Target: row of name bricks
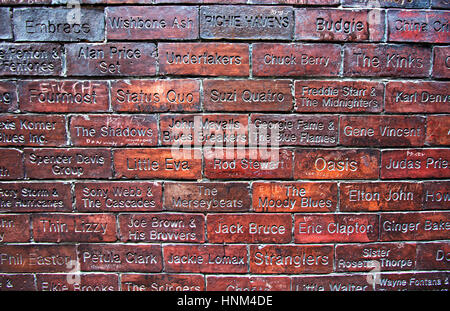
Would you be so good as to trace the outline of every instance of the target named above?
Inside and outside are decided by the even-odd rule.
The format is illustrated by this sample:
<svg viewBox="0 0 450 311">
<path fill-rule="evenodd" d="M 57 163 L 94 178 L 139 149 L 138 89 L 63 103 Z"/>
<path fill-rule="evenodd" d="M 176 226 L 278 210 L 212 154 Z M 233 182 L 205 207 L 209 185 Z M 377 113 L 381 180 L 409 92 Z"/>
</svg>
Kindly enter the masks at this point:
<svg viewBox="0 0 450 311">
<path fill-rule="evenodd" d="M 100 244 L 56 245 L 40 244 L 4 245 L 0 246 L 0 265 L 3 273 L 67 273 L 73 271 L 74 267 L 84 272 L 146 272 L 187 273 L 244 274 L 248 273 L 263 274 L 320 274 L 354 272 L 370 272 L 376 267 L 378 271 L 408 271 L 416 269 L 424 271 L 435 270 L 448 270 L 450 244 L 446 242 L 413 243 L 407 242 L 392 242 L 390 243 L 346 244 L 331 245 L 327 244 L 303 245 L 258 245 L 230 244 L 226 245 L 210 244 Z"/>
<path fill-rule="evenodd" d="M 368 213 L 318 214 L 274 214 L 256 213 L 210 214 L 206 215 L 191 213 L 140 213 L 115 215 L 98 213 L 94 214 L 35 214 L 31 215 L 17 214 L 0 214 L 0 239 L 1 243 L 20 242 L 29 242 L 32 237 L 35 242 L 127 242 L 235 243 L 289 243 L 294 242 L 298 244 L 313 243 L 364 242 L 389 241 L 442 240 L 448 238 L 450 227 L 450 212 L 446 211 L 393 213 L 372 214 Z"/>
<path fill-rule="evenodd" d="M 2 148 L 0 152 L 1 163 L 0 168 L 0 179 L 7 180 L 28 178 L 33 179 L 103 179 L 120 178 L 198 180 L 202 178 L 215 179 L 382 179 L 399 179 L 450 178 L 449 149 L 405 149 L 381 150 L 359 148 L 349 149 L 295 149 L 281 148 L 277 149 L 235 148 L 205 148 L 204 153 L 199 148 L 172 148 L 112 149 L 102 148 L 91 149 L 81 148 L 43 148 L 37 149 L 27 148 L 23 150 Z"/>
<path fill-rule="evenodd" d="M 197 39 L 292 40 L 333 41 L 371 41 L 449 43 L 449 11 L 434 10 L 426 11 L 392 9 L 388 10 L 378 9 L 293 8 L 285 6 L 211 6 L 166 6 L 148 7 L 136 6 L 96 8 L 79 8 L 79 21 L 68 19 L 72 11 L 67 8 L 1 8 L 4 23 L 2 26 L 1 39 L 15 39 L 15 41 L 49 41 L 72 42 L 84 41 L 101 42 L 105 40 L 193 40 Z M 12 12 L 12 19 L 8 18 Z"/>
<path fill-rule="evenodd" d="M 264 79 L 248 80 L 198 79 L 150 80 L 113 80 L 109 81 L 91 80 L 44 80 L 0 81 L 0 112 L 72 113 L 87 112 L 130 112 L 134 113 L 169 112 L 276 112 L 321 113 L 434 113 L 450 113 L 449 96 L 447 91 L 450 87 L 450 82 L 444 81 L 394 81 L 384 82 L 360 80 L 339 81 L 335 80 L 310 80 Z"/>
<path fill-rule="evenodd" d="M 369 116 L 365 115 L 351 116 L 321 115 L 245 114 L 209 114 L 196 115 L 192 114 L 130 115 L 81 115 L 73 116 L 1 114 L 0 119 L 0 146 L 60 147 L 69 146 L 110 146 L 114 147 L 127 146 L 188 146 L 193 145 L 209 147 L 239 147 L 265 145 L 274 148 L 280 146 L 370 146 L 374 147 L 381 146 L 391 147 L 400 146 L 450 146 L 450 115 L 408 116 L 393 115 L 389 116 Z"/>
<path fill-rule="evenodd" d="M 114 273 L 80 273 L 78 279 L 74 280 L 73 275 L 65 273 L 9 274 L 0 274 L 0 288 L 3 292 L 7 290 L 48 291 L 180 291 L 311 291 L 369 291 L 378 290 L 382 291 L 405 290 L 446 290 L 449 286 L 449 272 L 407 272 L 395 273 L 389 272 L 379 273 L 375 276 L 366 273 L 300 276 L 247 276 L 235 275 L 219 276 L 196 274 L 150 273 L 122 273 L 120 282 L 119 275 Z"/>
<path fill-rule="evenodd" d="M 397 182 L 347 182 L 343 183 L 331 182 L 254 182 L 252 184 L 245 182 L 178 182 L 116 181 L 114 182 L 77 182 L 73 184 L 69 182 L 0 182 L 0 211 L 13 213 L 56 212 L 150 212 L 195 212 L 199 213 L 230 212 L 287 213 L 316 212 L 322 213 L 333 212 L 369 212 L 450 210 L 450 181 Z M 10 216 L 19 219 L 28 222 L 29 216 Z M 189 214 L 183 214 L 179 217 L 186 219 L 182 223 L 188 223 Z M 153 216 L 144 221 L 148 230 Z M 19 227 L 12 221 L 10 226 L 4 227 L 13 229 Z M 2 233 L 0 242 L 6 241 Z M 203 216 L 199 221 L 203 224 Z M 179 222 L 174 218 L 173 223 Z"/>
<path fill-rule="evenodd" d="M 62 45 L 55 43 L 16 43 L 2 42 L 0 46 L 0 74 L 4 76 L 15 76 L 20 75 L 39 76 L 154 76 L 158 74 L 164 76 L 238 76 L 247 77 L 251 75 L 255 77 L 287 76 L 344 77 L 422 77 L 449 78 L 450 59 L 448 46 L 437 46 L 433 47 L 416 44 L 402 44 L 348 43 L 343 46 L 335 43 L 213 43 L 209 42 L 161 43 L 134 42 L 106 43 L 75 43 Z"/>
</svg>

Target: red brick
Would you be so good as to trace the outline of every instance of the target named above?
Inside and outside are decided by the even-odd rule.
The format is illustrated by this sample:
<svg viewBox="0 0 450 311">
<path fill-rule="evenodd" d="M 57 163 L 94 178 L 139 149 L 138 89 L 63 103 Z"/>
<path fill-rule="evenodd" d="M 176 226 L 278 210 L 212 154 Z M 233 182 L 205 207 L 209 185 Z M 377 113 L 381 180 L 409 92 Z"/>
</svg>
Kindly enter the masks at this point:
<svg viewBox="0 0 450 311">
<path fill-rule="evenodd" d="M 25 166 L 28 178 L 49 179 L 55 178 L 60 179 L 87 178 L 107 178 L 112 175 L 111 168 L 111 161 L 110 150 L 101 148 L 93 149 L 54 149 L 50 148 L 34 149 L 24 148 L 25 158 Z"/>
<path fill-rule="evenodd" d="M 85 80 L 66 80 L 62 81 L 52 80 L 41 80 L 37 81 L 19 81 L 20 108 L 22 111 L 37 112 L 99 112 L 108 110 L 108 101 L 109 97 L 107 82 L 103 81 Z"/>
<path fill-rule="evenodd" d="M 381 161 L 381 179 L 422 178 L 446 178 L 450 176 L 450 159 L 448 158 L 449 154 L 447 149 L 409 149 L 405 150 L 386 150 L 382 152 Z"/>
<path fill-rule="evenodd" d="M 292 239 L 292 219 L 291 215 L 283 214 L 209 214 L 207 217 L 207 229 L 208 241 L 212 243 L 289 243 Z"/>
<path fill-rule="evenodd" d="M 284 4 L 305 5 L 310 6 L 321 5 L 325 6 L 332 5 L 339 5 L 339 0 L 250 0 L 252 4 Z"/>
<path fill-rule="evenodd" d="M 312 273 L 330 273 L 333 269 L 333 257 L 334 247 L 331 245 L 281 245 L 250 245 L 250 272 L 262 274 L 289 274 Z"/>
<path fill-rule="evenodd" d="M 418 116 L 342 116 L 340 119 L 340 136 L 339 141 L 341 145 L 350 146 L 423 146 L 426 134 L 425 123 L 425 118 Z"/>
<path fill-rule="evenodd" d="M 200 9 L 200 37 L 204 39 L 255 39 L 262 40 L 267 39 L 274 40 L 278 39 L 283 40 L 291 40 L 294 27 L 293 9 L 289 7 L 253 6 L 236 6 L 230 5 L 222 6 L 202 6 Z"/>
<path fill-rule="evenodd" d="M 152 43 L 117 43 L 95 44 L 88 44 L 83 43 L 79 44 L 70 44 L 65 46 L 66 52 L 67 76 L 149 76 L 156 74 L 156 45 Z"/>
<path fill-rule="evenodd" d="M 114 215 L 106 214 L 93 214 L 89 215 L 85 214 L 39 214 L 32 216 L 33 228 L 33 237 L 35 241 L 46 242 L 116 242 L 117 238 L 116 219 Z"/>
<path fill-rule="evenodd" d="M 203 100 L 204 110 L 210 111 L 291 111 L 293 99 L 291 92 L 291 86 L 292 82 L 289 80 L 217 80 L 203 80 L 203 89 L 204 95 Z"/>
<path fill-rule="evenodd" d="M 30 231 L 30 219 L 28 215 L 19 214 L 15 215 L 7 214 L 0 214 L 0 243 L 19 242 L 29 242 L 31 236 Z"/>
<path fill-rule="evenodd" d="M 382 211 L 405 210 L 422 210 L 423 190 L 423 184 L 419 183 L 393 182 L 357 182 L 353 183 L 340 183 L 340 211 L 352 211 L 356 212 L 363 211 Z"/>
<path fill-rule="evenodd" d="M 340 242 L 365 242 L 376 241 L 378 238 L 378 215 L 366 214 L 317 214 L 313 215 L 297 214 L 295 216 L 294 238 L 296 243 L 317 243 Z"/>
<path fill-rule="evenodd" d="M 267 148 L 266 150 L 253 148 L 239 149 L 241 148 L 217 148 L 215 149 L 205 149 L 204 153 L 205 157 L 204 176 L 211 179 L 241 179 L 239 178 L 252 179 L 254 178 L 263 179 L 292 178 L 292 150 L 283 149 Z"/>
<path fill-rule="evenodd" d="M 449 285 L 448 284 L 449 272 L 412 272 L 408 273 L 381 273 L 379 283 L 374 286 L 377 291 L 403 291 L 407 290 L 409 291 L 448 290 Z"/>
<path fill-rule="evenodd" d="M 357 244 L 337 245 L 336 247 L 335 260 L 336 272 L 386 271 L 407 270 L 412 270 L 416 268 L 416 244 L 412 243 L 375 243 L 371 244 Z"/>
<path fill-rule="evenodd" d="M 284 277 L 270 276 L 266 277 L 244 276 L 207 276 L 206 283 L 207 281 L 207 290 L 210 291 L 289 291 L 291 288 L 291 281 L 289 277 Z"/>
<path fill-rule="evenodd" d="M 342 149 L 297 149 L 295 153 L 294 164 L 294 179 L 360 179 L 364 178 L 369 179 L 374 179 L 378 178 L 379 172 L 379 151 L 371 149 L 350 149 L 346 150 Z"/>
<path fill-rule="evenodd" d="M 0 210 L 10 212 L 34 212 L 57 211 L 72 211 L 72 197 L 70 184 L 58 182 L 22 182 L 6 183 L 0 183 Z"/>
<path fill-rule="evenodd" d="M 414 42 L 445 43 L 450 43 L 449 37 L 447 33 L 448 29 L 448 21 L 450 17 L 449 12 L 441 11 L 429 11 L 407 10 L 388 10 L 387 16 L 388 26 L 388 41 L 395 42 Z"/>
<path fill-rule="evenodd" d="M 178 80 L 120 80 L 111 82 L 111 103 L 113 110 L 120 112 L 152 112 L 175 111 L 196 111 L 200 110 L 200 84 L 199 80 L 187 79 L 180 79 Z"/>
<path fill-rule="evenodd" d="M 343 41 L 347 42 L 352 41 L 381 41 L 384 36 L 384 26 L 385 12 L 380 10 L 352 10 L 330 9 L 319 8 L 321 9 L 300 8 L 295 10 L 295 20 L 296 24 L 295 31 L 295 40 L 302 40 L 333 41 Z"/>
<path fill-rule="evenodd" d="M 0 274 L 0 291 L 36 291 L 34 276 L 31 274 Z"/>
<path fill-rule="evenodd" d="M 7 112 L 12 112 L 18 109 L 18 103 L 17 98 L 16 85 L 14 82 L 4 81 L 0 81 L 0 113 Z"/>
<path fill-rule="evenodd" d="M 125 6 L 121 7 L 107 7 L 105 11 L 106 13 L 106 28 L 108 40 L 125 40 L 180 39 L 197 39 L 199 30 L 198 27 L 198 11 L 196 7 L 180 6 L 140 7 L 136 6 Z"/>
<path fill-rule="evenodd" d="M 449 78 L 450 76 L 450 47 L 445 46 L 439 47 L 437 46 L 433 48 L 434 55 L 433 58 L 433 67 L 432 76 L 435 78 Z"/>
<path fill-rule="evenodd" d="M 61 46 L 57 44 L 43 43 L 25 43 L 21 44 L 9 43 L 2 43 L 0 46 L 0 75 L 8 75 L 15 76 L 19 75 L 34 76 L 43 76 L 54 75 L 58 76 L 62 74 L 62 57 L 63 51 Z"/>
<path fill-rule="evenodd" d="M 446 242 L 428 243 L 419 243 L 417 246 L 417 268 L 421 270 L 448 270 L 450 263 L 450 242 Z"/>
<path fill-rule="evenodd" d="M 118 149 L 114 150 L 114 162 L 116 173 L 116 177 L 137 178 L 156 178 L 187 179 L 198 179 L 201 175 L 201 167 L 202 163 L 201 154 L 199 149 L 187 149 L 184 151 L 181 149 L 160 148 L 156 149 Z"/>
<path fill-rule="evenodd" d="M 338 76 L 341 65 L 341 46 L 332 44 L 297 44 L 255 43 L 253 46 L 252 58 L 253 76 Z"/>
<path fill-rule="evenodd" d="M 386 95 L 385 108 L 386 112 L 414 113 L 441 113 L 450 112 L 450 107 L 448 107 L 448 95 L 444 92 L 450 85 L 448 82 L 428 82 L 424 81 L 418 82 L 405 82 L 389 81 L 386 86 Z"/>
<path fill-rule="evenodd" d="M 440 115 L 438 116 L 427 116 L 427 124 L 426 143 L 430 145 L 441 145 L 446 146 L 450 145 L 450 115 Z"/>
<path fill-rule="evenodd" d="M 158 142 L 158 133 L 156 116 L 150 115 L 135 115 L 131 116 L 117 115 L 83 115 L 81 116 L 75 116 L 71 117 L 70 127 L 71 139 L 72 143 L 76 146 L 155 146 Z"/>
<path fill-rule="evenodd" d="M 302 183 L 298 182 L 294 183 L 280 182 L 276 182 L 255 182 L 252 184 L 253 196 L 253 210 L 257 212 L 324 212 L 335 211 L 337 206 L 337 183 L 309 183 L 311 182 Z"/>
<path fill-rule="evenodd" d="M 36 280 L 37 287 L 39 291 L 103 291 L 118 291 L 118 274 L 72 274 L 36 274 Z"/>
<path fill-rule="evenodd" d="M 66 119 L 62 116 L 58 116 L 20 115 L 2 115 L 0 118 L 0 146 L 62 146 L 66 145 Z"/>
<path fill-rule="evenodd" d="M 367 0 L 342 0 L 343 7 L 360 7 L 365 8 L 369 7 L 378 8 L 428 8 L 430 0 L 413 0 L 415 1 L 408 0 L 404 1 L 394 0 L 379 0 L 375 1 Z"/>
<path fill-rule="evenodd" d="M 248 142 L 248 115 L 205 115 L 181 114 L 177 115 L 171 114 L 169 115 L 160 115 L 160 125 L 159 129 L 161 134 L 161 145 L 184 145 L 233 146 L 245 146 Z"/>
<path fill-rule="evenodd" d="M 164 265 L 166 272 L 183 272 L 206 273 L 246 273 L 248 270 L 247 245 L 211 245 L 207 244 L 199 245 L 177 244 L 179 245 L 167 245 L 163 246 Z"/>
<path fill-rule="evenodd" d="M 280 145 L 313 146 L 336 146 L 338 142 L 338 127 L 339 121 L 337 116 L 332 116 L 322 115 L 318 116 L 302 115 L 291 115 L 251 114 L 251 122 L 255 128 L 254 132 L 249 132 L 251 144 L 264 144 L 269 145 L 273 142 Z"/>
<path fill-rule="evenodd" d="M 292 290 L 297 291 L 322 291 L 349 292 L 372 291 L 373 287 L 371 283 L 368 282 L 368 275 L 358 275 L 355 274 L 351 275 L 344 275 L 310 276 L 292 277 Z"/>
<path fill-rule="evenodd" d="M 447 239 L 450 228 L 450 213 L 446 212 L 412 212 L 408 213 L 393 214 L 387 213 L 380 215 L 380 239 L 383 241 L 410 240 L 422 240 Z"/>
<path fill-rule="evenodd" d="M 75 183 L 75 194 L 77 211 L 82 212 L 101 212 L 105 211 L 109 212 L 142 211 L 158 211 L 162 210 L 162 187 L 161 183 L 151 182 L 85 182 L 85 183 Z"/>
<path fill-rule="evenodd" d="M 431 51 L 428 47 L 408 45 L 403 45 L 389 44 L 385 45 L 371 44 L 347 44 L 344 48 L 344 75 L 351 77 L 427 77 L 431 64 Z"/>
<path fill-rule="evenodd" d="M 22 151 L 15 149 L 0 149 L 0 159 L 2 159 L 0 166 L 0 180 L 23 179 L 24 175 L 24 169 Z"/>
<path fill-rule="evenodd" d="M 230 44 L 232 43 L 158 43 L 160 74 L 165 75 L 189 75 L 212 76 L 224 75 L 227 76 L 249 76 L 249 48 L 248 44 L 240 43 Z"/>
<path fill-rule="evenodd" d="M 164 206 L 165 210 L 191 212 L 227 212 L 248 211 L 251 204 L 249 185 L 246 183 L 232 183 L 228 182 L 224 183 L 166 183 L 164 185 Z"/>
<path fill-rule="evenodd" d="M 10 9 L 8 8 L 0 8 L 0 39 L 4 40 L 5 39 L 13 39 L 12 32 L 11 13 Z"/>
<path fill-rule="evenodd" d="M 157 4 L 168 3 L 172 4 L 179 3 L 200 4 L 211 4 L 215 3 L 219 4 L 223 4 L 223 0 L 154 0 L 156 5 Z M 247 3 L 247 0 L 227 0 L 226 4 L 232 4 Z M 138 1 L 140 0 L 135 0 Z M 141 0 L 144 1 L 146 0 Z"/>
<path fill-rule="evenodd" d="M 0 267 L 2 272 L 26 272 L 30 273 L 39 272 L 67 272 L 71 271 L 72 263 L 77 261 L 76 249 L 74 245 L 47 245 L 39 244 L 25 245 L 6 245 L 0 246 Z"/>
<path fill-rule="evenodd" d="M 295 111 L 301 112 L 381 112 L 383 103 L 384 87 L 382 83 L 365 81 L 346 81 L 324 80 L 320 81 L 314 80 L 302 80 L 300 81 L 295 81 L 295 102 L 296 100 Z"/>
<path fill-rule="evenodd" d="M 201 243 L 205 241 L 205 217 L 201 214 L 183 214 L 165 213 L 149 214 L 123 214 L 119 215 L 120 239 L 123 242 L 180 242 Z"/>
<path fill-rule="evenodd" d="M 447 0 L 431 0 L 431 7 L 434 8 L 440 8 L 449 9 L 450 7 L 450 2 Z"/>
<path fill-rule="evenodd" d="M 121 281 L 121 290 L 124 291 L 204 291 L 204 275 L 180 274 L 122 274 Z"/>
<path fill-rule="evenodd" d="M 162 268 L 161 246 L 153 244 L 140 245 L 138 244 L 80 244 L 78 247 L 78 259 L 82 271 L 100 271 L 123 272 L 161 272 Z"/>
<path fill-rule="evenodd" d="M 450 196 L 449 192 L 450 186 L 450 181 L 443 181 L 441 182 L 424 182 L 423 185 L 424 192 L 423 193 L 423 207 L 426 209 L 450 209 Z"/>
</svg>

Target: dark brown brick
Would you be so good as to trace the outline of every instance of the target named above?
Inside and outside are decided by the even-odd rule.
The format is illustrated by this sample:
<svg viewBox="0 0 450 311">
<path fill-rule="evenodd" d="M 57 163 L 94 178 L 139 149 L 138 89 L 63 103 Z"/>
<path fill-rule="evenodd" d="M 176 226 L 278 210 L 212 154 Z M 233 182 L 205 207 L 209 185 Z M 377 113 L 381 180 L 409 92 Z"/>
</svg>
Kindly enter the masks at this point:
<svg viewBox="0 0 450 311">
<path fill-rule="evenodd" d="M 103 9 L 91 8 L 78 8 L 76 14 L 70 7 L 62 8 L 29 8 L 15 8 L 13 12 L 14 34 L 16 41 L 103 41 L 105 37 L 104 14 Z"/>
<path fill-rule="evenodd" d="M 292 110 L 291 80 L 203 80 L 204 95 L 203 102 L 205 110 L 210 111 L 288 111 Z"/>
<path fill-rule="evenodd" d="M 74 292 L 83 291 L 97 291 L 105 292 L 117 291 L 119 290 L 118 285 L 118 274 L 77 274 L 36 274 L 36 283 L 39 291 L 76 291 Z"/>
<path fill-rule="evenodd" d="M 66 50 L 67 76 L 150 76 L 156 74 L 156 45 L 152 43 L 117 43 L 95 44 L 69 44 L 65 46 Z"/>
<path fill-rule="evenodd" d="M 322 115 L 318 116 L 302 115 L 303 116 L 293 115 L 251 114 L 251 122 L 255 129 L 255 133 L 250 132 L 250 144 L 257 144 L 270 145 L 273 143 L 280 145 L 309 146 L 336 146 L 338 142 L 338 127 L 339 121 L 337 116 Z"/>
<path fill-rule="evenodd" d="M 35 282 L 35 277 L 31 274 L 0 274 L 0 291 L 36 291 Z"/>
<path fill-rule="evenodd" d="M 84 182 L 75 184 L 76 209 L 81 212 L 105 212 L 152 211 L 158 211 L 162 210 L 162 184 L 154 182 Z"/>
<path fill-rule="evenodd" d="M 200 81 L 192 79 L 180 79 L 178 80 L 120 80 L 111 82 L 111 103 L 113 110 L 120 112 L 145 112 L 184 111 L 200 111 Z"/>
<path fill-rule="evenodd" d="M 318 243 L 341 242 L 366 242 L 377 241 L 378 237 L 378 215 L 368 214 L 316 214 L 312 215 L 300 214 L 295 214 L 294 238 L 296 243 Z"/>
<path fill-rule="evenodd" d="M 11 12 L 9 8 L 0 8 L 0 39 L 4 40 L 5 39 L 12 39 L 12 28 L 11 17 L 10 19 Z"/>
<path fill-rule="evenodd" d="M 33 43 L 13 44 L 15 43 L 2 43 L 0 46 L 0 75 L 6 75 L 16 76 L 18 75 L 35 76 L 62 75 L 62 64 L 63 52 L 61 46 L 57 44 Z"/>
<path fill-rule="evenodd" d="M 27 177 L 31 178 L 46 179 L 63 179 L 86 178 L 106 178 L 111 177 L 112 173 L 111 164 L 111 154 L 109 149 L 79 149 L 75 148 L 69 149 L 54 149 L 50 148 L 34 149 L 24 148 L 25 158 L 25 165 Z"/>
<path fill-rule="evenodd" d="M 62 146 L 66 145 L 66 119 L 62 116 L 58 116 L 20 115 L 0 115 L 0 146 Z"/>
<path fill-rule="evenodd" d="M 344 116 L 340 118 L 340 133 L 339 144 L 346 146 L 423 146 L 426 134 L 425 121 L 425 117 L 415 116 Z"/>
<path fill-rule="evenodd" d="M 200 9 L 200 37 L 204 39 L 255 39 L 261 40 L 267 39 L 274 40 L 278 39 L 283 40 L 287 40 L 292 39 L 294 24 L 293 10 L 289 7 L 251 6 L 238 6 L 229 5 L 225 6 L 202 6 Z"/>
<path fill-rule="evenodd" d="M 445 91 L 450 87 L 450 83 L 446 82 L 429 82 L 425 81 L 417 82 L 405 82 L 389 81 L 386 86 L 386 95 L 385 108 L 386 112 L 413 113 L 441 113 L 450 112 L 450 108 L 448 104 L 449 100 L 448 96 Z"/>
<path fill-rule="evenodd" d="M 401 45 L 389 44 L 385 45 L 371 44 L 347 44 L 344 48 L 344 75 L 352 77 L 411 77 L 427 77 L 431 64 L 431 51 L 428 47 L 408 45 Z"/>
<path fill-rule="evenodd" d="M 375 287 L 376 291 L 427 291 L 448 290 L 449 284 L 448 286 L 449 272 L 421 272 L 399 273 L 392 272 L 390 273 L 383 273 L 379 276 L 379 280 Z"/>
<path fill-rule="evenodd" d="M 379 175 L 379 158 L 380 153 L 378 150 L 368 149 L 298 149 L 295 151 L 294 166 L 294 179 L 359 179 L 363 178 L 370 179 L 376 179 Z"/>
<path fill-rule="evenodd" d="M 344 81 L 326 80 L 322 81 L 312 80 L 303 80 L 299 81 L 295 81 L 295 98 L 296 104 L 294 109 L 298 112 L 381 112 L 383 104 L 384 88 L 383 84 L 378 82 L 362 81 Z"/>
<path fill-rule="evenodd" d="M 12 112 L 18 109 L 18 102 L 17 98 L 16 85 L 14 82 L 6 81 L 0 81 L 0 113 L 7 112 Z M 1 22 L 0 20 L 0 24 L 1 26 Z"/>
<path fill-rule="evenodd" d="M 83 115 L 81 116 L 75 116 L 71 118 L 70 126 L 71 140 L 75 146 L 155 146 L 158 142 L 157 118 L 153 115 L 135 115 L 131 116 L 117 115 Z"/>
<path fill-rule="evenodd" d="M 337 245 L 336 247 L 335 264 L 337 272 L 385 271 L 408 270 L 412 270 L 416 268 L 416 243 L 371 243 L 369 244 L 357 244 Z"/>
<path fill-rule="evenodd" d="M 448 270 L 449 266 L 450 258 L 450 244 L 447 240 L 447 242 L 427 243 L 419 243 L 417 246 L 417 268 L 423 270 Z"/>
<path fill-rule="evenodd" d="M 130 244 L 80 244 L 78 247 L 78 259 L 82 271 L 99 271 L 122 272 L 161 272 L 162 268 L 161 245 L 149 244 L 144 245 Z"/>
<path fill-rule="evenodd" d="M 374 42 L 382 40 L 384 35 L 384 28 L 385 12 L 380 10 L 354 10 L 328 9 L 321 8 L 319 9 L 301 8 L 295 10 L 295 20 L 296 24 L 295 31 L 295 40 L 302 40 L 333 41 L 369 41 Z"/>
<path fill-rule="evenodd" d="M 161 39 L 165 40 L 178 39 L 186 40 L 191 39 L 197 39 L 199 31 L 198 26 L 198 11 L 196 7 L 190 6 L 165 6 L 149 7 L 127 6 L 119 7 L 107 7 L 105 11 L 106 15 L 106 28 L 108 40 L 146 40 Z"/>
<path fill-rule="evenodd" d="M 116 173 L 116 177 L 137 178 L 159 178 L 182 179 L 198 179 L 201 175 L 202 157 L 199 149 L 187 149 L 185 150 L 176 148 L 172 149 L 168 148 L 160 148 L 156 149 L 118 149 L 114 150 L 114 162 Z"/>
<path fill-rule="evenodd" d="M 322 212 L 335 211 L 337 206 L 337 183 L 312 183 L 308 182 L 304 183 L 282 182 L 276 182 L 255 182 L 252 184 L 253 196 L 253 210 L 257 212 Z"/>
<path fill-rule="evenodd" d="M 274 276 L 261 277 L 255 276 L 207 276 L 206 281 L 206 289 L 209 291 L 289 291 L 291 288 L 291 281 L 289 277 L 281 276 L 282 277 Z"/>
<path fill-rule="evenodd" d="M 62 81 L 54 80 L 37 80 L 33 81 L 20 81 L 18 87 L 20 99 L 20 108 L 22 111 L 35 112 L 95 112 L 108 111 L 108 101 L 109 97 L 108 90 L 108 84 L 104 81 L 84 80 L 66 80 Z"/>
<path fill-rule="evenodd" d="M 122 274 L 121 281 L 121 290 L 124 291 L 204 291 L 204 275 L 182 274 Z"/>
<path fill-rule="evenodd" d="M 230 44 L 232 43 L 159 43 L 158 46 L 160 75 L 189 75 L 212 76 L 249 76 L 249 45 L 242 43 Z"/>
<path fill-rule="evenodd" d="M 121 242 L 180 242 L 201 243 L 205 241 L 205 217 L 201 214 L 183 214 L 165 213 L 149 214 L 119 214 L 120 238 Z"/>
<path fill-rule="evenodd" d="M 387 16 L 388 26 L 388 41 L 395 42 L 418 42 L 441 43 L 450 43 L 450 39 L 447 32 L 449 27 L 448 22 L 450 16 L 450 12 L 440 11 L 429 11 L 407 10 L 388 10 Z"/>
<path fill-rule="evenodd" d="M 427 116 L 427 124 L 426 143 L 429 145 L 439 145 L 446 146 L 450 145 L 450 115 L 440 115 L 438 116 Z"/>
<path fill-rule="evenodd" d="M 227 212 L 248 211 L 251 204 L 249 185 L 246 183 L 232 183 L 228 182 L 224 183 L 175 183 L 164 183 L 164 206 L 165 210 L 191 212 Z"/>
<path fill-rule="evenodd" d="M 332 272 L 333 268 L 333 259 L 334 247 L 331 245 L 274 245 L 250 245 L 250 272 L 257 274 L 290 274 L 313 273 L 323 274 Z"/>
<path fill-rule="evenodd" d="M 447 149 L 407 149 L 405 150 L 388 150 L 382 151 L 380 175 L 382 179 L 423 178 L 448 178 L 450 175 L 450 163 L 449 154 Z"/>
<path fill-rule="evenodd" d="M 19 242 L 29 242 L 31 236 L 30 229 L 30 219 L 28 215 L 20 214 L 15 215 L 9 214 L 0 214 L 0 243 Z"/>
<path fill-rule="evenodd" d="M 23 179 L 24 175 L 23 152 L 16 149 L 0 149 L 0 159 L 2 159 L 0 166 L 0 180 Z"/>
<path fill-rule="evenodd" d="M 68 211 L 68 212 L 72 210 L 72 195 L 69 183 L 53 182 L 2 182 L 0 185 L 0 210 L 8 212 L 31 212 Z"/>
<path fill-rule="evenodd" d="M 253 76 L 338 76 L 341 65 L 341 46 L 332 44 L 295 44 L 253 43 L 252 60 Z"/>
<path fill-rule="evenodd" d="M 423 207 L 426 209 L 450 209 L 450 196 L 449 192 L 450 186 L 450 181 L 443 181 L 441 182 L 424 182 L 423 187 L 424 190 L 423 195 Z"/>
<path fill-rule="evenodd" d="M 262 179 L 292 178 L 292 151 L 285 149 L 278 149 L 270 148 L 266 149 L 246 148 L 216 148 L 214 149 L 205 149 L 204 152 L 205 159 L 204 174 L 207 178 L 214 179 L 238 179 L 242 178 L 249 179 L 255 178 Z"/>
<path fill-rule="evenodd" d="M 368 282 L 368 275 L 353 274 L 351 275 L 308 276 L 294 277 L 292 279 L 292 290 L 297 291 L 319 291 L 348 292 L 373 291 L 373 285 Z"/>
<path fill-rule="evenodd" d="M 353 183 L 340 183 L 340 211 L 352 211 L 356 212 L 363 211 L 383 211 L 406 210 L 421 210 L 423 198 L 423 184 L 419 183 L 393 182 L 358 182 Z"/>
</svg>

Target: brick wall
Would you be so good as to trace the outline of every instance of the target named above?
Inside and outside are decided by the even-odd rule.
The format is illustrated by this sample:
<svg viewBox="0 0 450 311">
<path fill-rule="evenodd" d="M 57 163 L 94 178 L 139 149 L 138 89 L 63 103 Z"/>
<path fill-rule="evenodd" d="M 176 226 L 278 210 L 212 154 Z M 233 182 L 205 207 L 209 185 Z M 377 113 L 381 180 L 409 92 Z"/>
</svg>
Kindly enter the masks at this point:
<svg viewBox="0 0 450 311">
<path fill-rule="evenodd" d="M 82 5 L 48 0 L 0 0 L 0 290 L 400 290 L 449 289 L 450 173 L 449 37 L 449 4 L 447 0 L 364 1 L 350 0 L 203 0 L 82 0 Z"/>
</svg>

